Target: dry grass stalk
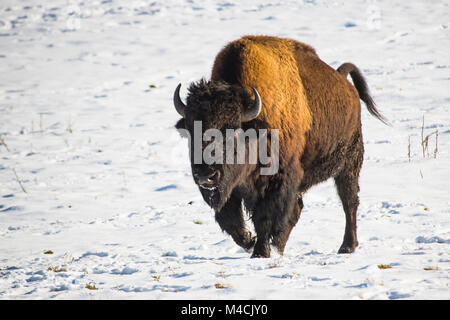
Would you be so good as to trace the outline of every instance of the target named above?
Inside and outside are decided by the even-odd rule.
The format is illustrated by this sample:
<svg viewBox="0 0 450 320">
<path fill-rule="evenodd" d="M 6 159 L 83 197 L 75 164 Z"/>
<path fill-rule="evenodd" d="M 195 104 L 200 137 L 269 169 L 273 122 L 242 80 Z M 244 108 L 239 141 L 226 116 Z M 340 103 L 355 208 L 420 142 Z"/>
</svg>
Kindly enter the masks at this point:
<svg viewBox="0 0 450 320">
<path fill-rule="evenodd" d="M 436 130 L 435 135 L 436 135 L 435 138 L 436 138 L 435 141 L 435 145 L 434 156 L 435 160 L 437 158 L 438 148 L 438 130 Z"/>
<path fill-rule="evenodd" d="M 421 141 L 422 147 L 423 157 L 425 158 L 424 140 L 424 114 L 422 120 L 421 135 Z"/>
<path fill-rule="evenodd" d="M 28 193 L 27 192 L 24 187 L 19 178 L 15 169 L 14 168 L 12 169 L 13 171 L 17 181 L 19 184 L 21 188 L 24 193 Z"/>
<path fill-rule="evenodd" d="M 219 283 L 216 283 L 215 286 L 216 289 L 227 289 L 231 287 L 231 285 Z"/>
<path fill-rule="evenodd" d="M 424 134 L 424 115 L 422 119 L 421 136 L 421 142 L 423 158 L 430 157 L 430 154 L 428 148 L 429 144 L 429 140 L 432 135 L 435 135 L 435 148 L 433 152 L 433 156 L 436 160 L 437 156 L 438 150 L 438 130 L 426 136 Z"/>
<path fill-rule="evenodd" d="M 0 145 L 3 145 L 6 149 L 9 153 L 10 151 L 10 150 L 8 146 L 0 134 Z"/>
<path fill-rule="evenodd" d="M 408 159 L 410 163 L 411 161 L 411 136 L 408 136 Z"/>
</svg>

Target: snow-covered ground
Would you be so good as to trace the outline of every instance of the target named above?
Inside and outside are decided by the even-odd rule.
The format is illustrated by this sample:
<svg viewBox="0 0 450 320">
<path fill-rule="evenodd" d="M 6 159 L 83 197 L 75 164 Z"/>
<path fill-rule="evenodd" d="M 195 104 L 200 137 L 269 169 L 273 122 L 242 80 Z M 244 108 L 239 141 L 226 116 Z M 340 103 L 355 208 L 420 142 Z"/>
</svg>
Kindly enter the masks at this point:
<svg viewBox="0 0 450 320">
<path fill-rule="evenodd" d="M 448 1 L 236 1 L 176 0 L 164 1 L 43 1 L 1 0 L 0 7 L 0 299 L 401 299 L 450 299 L 450 95 L 450 33 L 450 7 Z M 360 245 L 353 255 L 337 255 L 345 225 L 343 210 L 331 181 L 312 188 L 304 198 L 305 207 L 283 255 L 267 259 L 252 259 L 221 231 L 191 178 L 187 144 L 172 127 L 179 118 L 172 105 L 173 90 L 180 81 L 183 85 L 182 97 L 189 82 L 209 76 L 215 54 L 228 42 L 246 34 L 264 34 L 295 38 L 313 46 L 324 61 L 336 68 L 342 63 L 350 60 L 363 70 L 380 111 L 394 124 L 389 128 L 363 110 L 363 130 L 366 153 L 362 172 L 358 232 Z M 421 139 L 424 118 L 423 135 L 429 135 L 428 151 L 423 157 Z M 434 158 L 437 131 L 438 149 Z"/>
</svg>

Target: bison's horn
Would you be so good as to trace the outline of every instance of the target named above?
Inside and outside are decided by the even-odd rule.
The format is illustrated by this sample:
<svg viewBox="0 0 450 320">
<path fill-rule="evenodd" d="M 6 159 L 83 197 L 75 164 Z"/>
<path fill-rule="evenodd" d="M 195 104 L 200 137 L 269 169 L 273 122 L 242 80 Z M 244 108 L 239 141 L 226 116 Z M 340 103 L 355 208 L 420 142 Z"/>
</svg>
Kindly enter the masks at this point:
<svg viewBox="0 0 450 320">
<path fill-rule="evenodd" d="M 180 94 L 181 82 L 177 87 L 174 93 L 173 100 L 176 111 L 184 118 L 185 116 L 186 105 L 183 103 L 180 97 L 179 92 Z"/>
<path fill-rule="evenodd" d="M 260 96 L 258 92 L 255 88 L 252 87 L 253 92 L 255 97 L 252 107 L 249 109 L 244 111 L 242 115 L 242 122 L 247 122 L 252 120 L 256 118 L 260 113 L 262 108 L 262 104 Z"/>
</svg>

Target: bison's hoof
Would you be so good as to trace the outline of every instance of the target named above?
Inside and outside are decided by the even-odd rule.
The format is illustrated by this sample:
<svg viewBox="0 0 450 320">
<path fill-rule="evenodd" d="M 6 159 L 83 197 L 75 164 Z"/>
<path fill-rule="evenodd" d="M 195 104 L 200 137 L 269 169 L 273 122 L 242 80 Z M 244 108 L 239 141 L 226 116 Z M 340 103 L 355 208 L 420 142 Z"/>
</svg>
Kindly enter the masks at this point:
<svg viewBox="0 0 450 320">
<path fill-rule="evenodd" d="M 251 257 L 252 258 L 270 258 L 270 247 L 264 247 L 262 248 L 258 246 L 255 246 L 255 248 Z"/>
<path fill-rule="evenodd" d="M 256 253 L 254 252 L 251 257 L 252 258 L 270 258 L 270 253 L 268 254 L 264 254 Z"/>
<path fill-rule="evenodd" d="M 338 252 L 340 254 L 344 254 L 353 253 L 358 245 L 358 243 L 354 244 L 342 244 Z"/>
</svg>

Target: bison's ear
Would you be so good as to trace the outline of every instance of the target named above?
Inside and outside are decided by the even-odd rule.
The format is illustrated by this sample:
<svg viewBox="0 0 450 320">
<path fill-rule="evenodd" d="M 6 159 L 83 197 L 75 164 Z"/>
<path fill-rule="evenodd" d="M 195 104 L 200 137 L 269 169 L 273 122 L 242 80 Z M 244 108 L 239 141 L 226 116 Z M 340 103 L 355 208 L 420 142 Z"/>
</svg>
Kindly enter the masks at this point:
<svg viewBox="0 0 450 320">
<path fill-rule="evenodd" d="M 188 138 L 189 134 L 188 130 L 186 128 L 185 124 L 185 120 L 186 119 L 182 118 L 176 123 L 175 127 L 179 133 L 181 137 L 186 138 Z"/>
<path fill-rule="evenodd" d="M 185 120 L 186 119 L 182 118 L 178 121 L 177 122 L 175 126 L 176 129 L 186 129 L 185 124 Z"/>
</svg>

